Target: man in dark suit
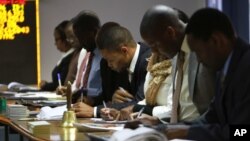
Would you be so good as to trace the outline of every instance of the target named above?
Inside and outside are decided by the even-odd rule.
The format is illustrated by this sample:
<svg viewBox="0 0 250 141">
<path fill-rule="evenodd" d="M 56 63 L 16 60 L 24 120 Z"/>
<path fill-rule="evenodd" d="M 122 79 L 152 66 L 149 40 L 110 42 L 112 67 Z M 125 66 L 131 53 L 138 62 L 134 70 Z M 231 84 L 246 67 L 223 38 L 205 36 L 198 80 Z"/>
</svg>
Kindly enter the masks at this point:
<svg viewBox="0 0 250 141">
<path fill-rule="evenodd" d="M 184 65 L 183 69 L 184 73 L 184 78 L 182 79 L 182 83 L 179 101 L 179 111 L 177 115 L 177 121 L 190 121 L 195 119 L 206 111 L 211 100 L 214 94 L 215 72 L 208 69 L 199 63 L 194 52 L 191 52 L 188 48 L 184 33 L 186 24 L 188 22 L 188 18 L 185 13 L 180 10 L 175 9 L 168 7 L 164 5 L 157 5 L 148 10 L 145 14 L 142 20 L 140 29 L 142 37 L 149 45 L 156 54 L 162 54 L 162 56 L 166 56 L 168 58 L 172 58 L 172 77 L 174 78 L 172 82 L 172 86 L 176 89 L 176 78 L 178 73 L 177 66 L 177 59 L 179 55 L 179 52 L 185 52 Z M 144 107 L 143 113 L 148 114 L 143 116 L 147 119 L 151 119 L 151 123 L 156 123 L 160 122 L 158 117 L 150 117 L 146 115 L 156 115 L 157 111 L 154 107 L 150 105 L 145 105 L 137 104 L 121 110 L 121 115 L 125 118 L 131 118 L 130 113 L 139 111 Z M 160 119 L 169 122 L 170 120 L 169 113 L 165 112 L 165 117 Z M 175 93 L 168 93 L 166 90 L 166 94 L 173 95 Z"/>
<path fill-rule="evenodd" d="M 168 126 L 168 129 L 164 130 L 168 138 L 185 138 L 195 140 L 212 141 L 230 140 L 230 125 L 250 125 L 250 115 L 248 107 L 250 106 L 250 77 L 249 73 L 250 69 L 250 54 L 249 45 L 237 37 L 234 31 L 230 21 L 226 15 L 217 10 L 208 8 L 203 9 L 199 10 L 193 14 L 186 29 L 187 39 L 191 50 L 195 52 L 199 60 L 208 67 L 218 71 L 218 74 L 216 86 L 216 94 L 207 112 L 198 120 L 190 125 L 174 125 Z"/>
<path fill-rule="evenodd" d="M 98 33 L 96 38 L 96 42 L 97 46 L 101 53 L 104 59 L 101 60 L 100 67 L 102 83 L 102 94 L 96 97 L 92 97 L 91 99 L 94 103 L 93 106 L 82 103 L 79 104 L 77 103 L 73 105 L 74 110 L 78 112 L 78 117 L 100 117 L 100 110 L 104 107 L 103 102 L 108 102 L 108 107 L 119 109 L 135 103 L 143 99 L 144 98 L 143 87 L 145 79 L 146 73 L 147 59 L 151 54 L 150 48 L 141 43 L 137 44 L 134 40 L 130 32 L 125 28 L 114 22 L 110 22 L 105 24 L 104 24 Z M 118 98 L 114 98 L 115 94 Z"/>
<path fill-rule="evenodd" d="M 110 70 L 105 73 L 102 74 L 102 79 L 105 86 L 103 86 L 104 97 L 104 101 L 109 102 L 108 106 L 114 108 L 119 109 L 135 103 L 145 98 L 144 97 L 143 88 L 146 74 L 147 60 L 146 60 L 151 54 L 151 49 L 142 43 L 136 43 L 133 38 L 130 32 L 126 28 L 115 23 L 111 22 L 103 25 L 96 38 L 97 45 L 100 50 L 102 55 L 105 60 L 103 61 L 103 65 L 108 65 Z M 97 108 L 97 113 L 99 117 L 100 109 L 104 107 L 100 105 Z M 107 72 L 111 72 L 112 76 L 110 76 Z"/>
</svg>

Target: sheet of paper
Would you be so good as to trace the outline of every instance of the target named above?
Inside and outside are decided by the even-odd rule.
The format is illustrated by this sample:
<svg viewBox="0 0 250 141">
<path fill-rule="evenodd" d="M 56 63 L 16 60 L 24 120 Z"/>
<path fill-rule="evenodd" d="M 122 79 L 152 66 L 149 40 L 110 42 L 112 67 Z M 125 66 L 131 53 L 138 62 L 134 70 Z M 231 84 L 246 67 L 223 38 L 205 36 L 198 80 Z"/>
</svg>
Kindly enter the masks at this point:
<svg viewBox="0 0 250 141">
<path fill-rule="evenodd" d="M 66 110 L 66 105 L 62 106 L 60 106 L 53 108 L 46 106 L 42 108 L 41 109 L 39 114 L 37 114 L 37 118 L 40 120 L 51 120 L 62 119 L 63 115 L 63 114 L 67 109 Z"/>
<path fill-rule="evenodd" d="M 109 121 L 104 120 L 101 118 L 91 118 L 91 122 L 92 121 L 95 123 L 101 123 L 114 124 L 124 124 L 128 122 L 127 120 L 125 121 L 119 121 L 115 120 Z"/>
<path fill-rule="evenodd" d="M 49 92 L 27 92 L 25 93 L 18 93 L 14 96 L 16 97 L 29 98 L 38 98 L 40 97 L 50 99 L 66 99 L 64 98 L 60 95 L 55 94 L 57 93 Z"/>
<path fill-rule="evenodd" d="M 88 132 L 96 132 L 100 131 L 100 132 L 113 130 L 114 131 L 122 130 L 124 126 L 124 124 L 107 124 L 91 123 L 74 123 L 74 125 L 79 131 Z"/>
</svg>

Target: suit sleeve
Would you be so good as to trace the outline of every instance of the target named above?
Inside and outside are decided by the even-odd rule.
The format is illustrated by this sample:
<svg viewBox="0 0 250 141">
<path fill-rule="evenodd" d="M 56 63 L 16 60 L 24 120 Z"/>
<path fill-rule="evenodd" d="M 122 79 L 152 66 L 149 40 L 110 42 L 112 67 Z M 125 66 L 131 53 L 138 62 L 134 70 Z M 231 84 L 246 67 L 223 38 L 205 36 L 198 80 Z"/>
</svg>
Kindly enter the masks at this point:
<svg viewBox="0 0 250 141">
<path fill-rule="evenodd" d="M 219 123 L 216 113 L 214 109 L 214 99 L 212 103 L 211 103 L 209 108 L 207 112 L 202 115 L 199 119 L 193 122 L 189 130 L 187 139 L 195 140 L 212 141 L 210 140 L 216 141 L 220 141 L 225 139 L 226 137 L 228 141 L 229 139 L 228 140 L 229 134 L 229 126 L 225 124 L 226 125 L 215 124 L 218 123 Z"/>
<path fill-rule="evenodd" d="M 245 64 L 238 64 L 242 67 L 236 71 L 227 88 L 224 94 L 224 99 L 222 104 L 223 104 L 225 111 L 221 111 L 225 113 L 216 113 L 216 106 L 215 102 L 218 97 L 217 94 L 215 98 L 209 108 L 209 109 L 201 119 L 199 124 L 193 124 L 190 129 L 188 135 L 188 139 L 209 141 L 210 140 L 229 140 L 230 125 L 250 125 L 250 113 L 248 108 L 245 107 L 250 107 L 250 77 L 249 73 L 250 69 L 250 64 L 246 66 Z M 224 122 L 218 119 L 221 118 L 225 118 Z M 225 117 L 219 116 L 219 114 L 223 114 Z"/>
</svg>

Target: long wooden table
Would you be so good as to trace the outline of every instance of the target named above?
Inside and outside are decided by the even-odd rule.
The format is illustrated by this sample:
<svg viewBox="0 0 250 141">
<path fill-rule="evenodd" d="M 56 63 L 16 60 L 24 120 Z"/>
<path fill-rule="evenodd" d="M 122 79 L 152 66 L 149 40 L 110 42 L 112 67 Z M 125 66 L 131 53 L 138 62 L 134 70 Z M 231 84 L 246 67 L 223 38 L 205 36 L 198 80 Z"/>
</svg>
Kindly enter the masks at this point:
<svg viewBox="0 0 250 141">
<path fill-rule="evenodd" d="M 85 132 L 79 132 L 78 129 L 74 128 L 65 128 L 60 126 L 61 121 L 56 120 L 54 121 L 48 121 L 51 125 L 49 134 L 32 134 L 28 129 L 28 122 L 31 122 L 29 121 L 25 121 L 11 120 L 3 116 L 0 116 L 0 123 L 9 127 L 13 129 L 19 133 L 21 135 L 33 141 L 51 141 L 49 140 L 56 141 L 89 141 L 89 139 Z M 88 119 L 78 119 L 78 122 L 83 123 L 88 122 L 92 122 Z M 102 135 L 112 134 L 112 132 L 99 132 L 96 134 L 104 134 Z"/>
<path fill-rule="evenodd" d="M 56 120 L 50 120 L 46 122 L 49 122 L 51 124 L 50 129 L 50 133 L 48 134 L 32 134 L 28 129 L 28 122 L 30 122 L 31 121 L 26 121 L 12 120 L 5 116 L 0 114 L 0 126 L 5 126 L 5 136 L 7 141 L 9 140 L 9 128 L 12 129 L 21 135 L 33 141 L 51 141 L 49 140 L 56 141 L 64 141 L 62 140 L 71 141 L 89 141 L 89 139 L 85 132 L 80 132 L 75 128 L 65 128 L 60 126 L 61 122 L 62 121 Z M 14 104 L 18 101 L 16 99 L 12 99 L 8 97 L 7 98 L 7 103 L 10 104 Z M 88 119 L 77 119 L 78 124 L 79 123 L 81 123 L 92 122 Z M 105 132 L 101 133 L 99 132 L 96 134 L 100 135 L 104 134 L 102 135 L 112 134 L 112 132 Z M 37 107 L 29 106 L 28 107 L 28 108 L 34 110 L 38 110 Z M 1 93 L 0 96 L 2 96 Z"/>
</svg>

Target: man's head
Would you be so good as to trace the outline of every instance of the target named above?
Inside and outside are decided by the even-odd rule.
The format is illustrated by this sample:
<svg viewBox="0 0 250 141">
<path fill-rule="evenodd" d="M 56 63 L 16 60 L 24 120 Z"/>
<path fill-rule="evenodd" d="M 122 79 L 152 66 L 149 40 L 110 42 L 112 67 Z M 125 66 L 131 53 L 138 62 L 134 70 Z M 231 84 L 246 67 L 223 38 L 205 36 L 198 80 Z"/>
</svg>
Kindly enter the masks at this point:
<svg viewBox="0 0 250 141">
<path fill-rule="evenodd" d="M 99 48 L 104 59 L 107 60 L 109 67 L 116 71 L 121 71 L 128 68 L 129 67 L 133 57 L 137 45 L 128 29 L 119 25 L 119 24 L 113 22 L 109 22 L 109 23 L 104 24 L 98 33 L 97 36 L 96 41 L 98 49 Z"/>
<path fill-rule="evenodd" d="M 54 36 L 55 44 L 58 50 L 62 52 L 67 52 L 70 48 L 71 47 L 66 40 L 66 32 L 65 34 L 66 27 L 69 22 L 70 21 L 64 20 L 66 21 L 63 21 L 58 25 L 55 27 L 54 32 Z"/>
<path fill-rule="evenodd" d="M 151 47 L 153 52 L 162 54 L 163 55 L 169 58 L 173 58 L 177 53 L 180 50 L 182 42 L 184 38 L 184 35 L 185 25 L 179 18 L 178 11 L 174 10 L 174 9 L 164 5 L 158 5 L 151 8 L 145 13 L 141 22 L 140 28 L 140 32 L 142 37 L 149 46 Z"/>
<path fill-rule="evenodd" d="M 83 11 L 82 11 L 72 20 L 73 24 L 73 29 L 75 34 L 79 41 L 81 46 L 83 46 L 86 50 L 91 51 L 93 51 L 95 48 L 95 37 L 100 27 L 100 21 L 98 17 L 95 13 L 91 11 L 85 11 L 87 10 Z"/>
<path fill-rule="evenodd" d="M 235 39 L 235 33 L 230 21 L 226 15 L 219 11 L 215 9 L 208 8 L 204 8 L 204 9 L 199 10 L 193 14 L 186 28 L 186 31 L 188 43 L 191 50 L 195 52 L 197 56 L 199 61 L 200 61 L 205 65 L 213 69 L 218 70 L 222 68 L 225 62 L 233 47 L 233 43 Z"/>
<path fill-rule="evenodd" d="M 74 33 L 73 28 L 73 23 L 70 21 L 67 26 L 66 29 L 65 33 L 66 33 L 67 42 L 69 43 L 71 47 L 76 48 L 80 48 L 81 47 L 79 41 Z"/>
</svg>

